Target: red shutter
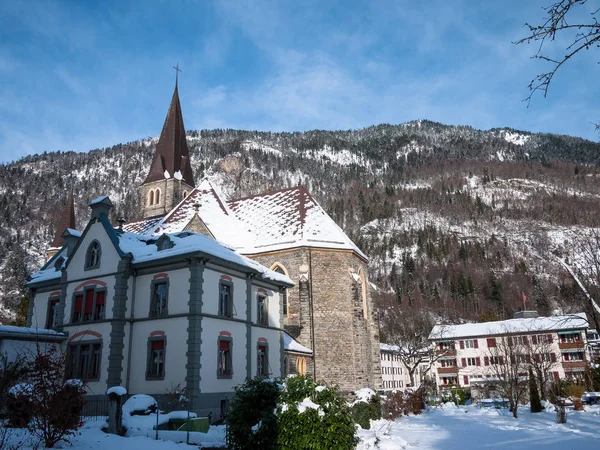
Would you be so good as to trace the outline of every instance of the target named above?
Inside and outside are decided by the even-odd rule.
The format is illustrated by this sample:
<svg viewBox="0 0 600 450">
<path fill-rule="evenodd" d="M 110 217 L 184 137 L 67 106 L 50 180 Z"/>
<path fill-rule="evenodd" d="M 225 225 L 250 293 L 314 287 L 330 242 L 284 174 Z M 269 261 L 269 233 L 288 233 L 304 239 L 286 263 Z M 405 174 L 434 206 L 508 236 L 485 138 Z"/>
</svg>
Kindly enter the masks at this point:
<svg viewBox="0 0 600 450">
<path fill-rule="evenodd" d="M 154 350 L 160 350 L 164 349 L 164 341 L 162 340 L 154 340 L 156 341 L 151 341 L 151 349 Z"/>
<path fill-rule="evenodd" d="M 96 296 L 96 305 L 104 305 L 105 299 L 105 292 L 103 291 L 99 292 L 98 292 Z"/>
<path fill-rule="evenodd" d="M 82 312 L 82 308 L 83 296 L 84 295 L 80 294 L 75 297 L 75 311 L 76 313 L 80 313 Z"/>
<path fill-rule="evenodd" d="M 553 341 L 553 336 L 552 334 L 548 334 L 547 337 L 547 341 L 548 343 L 552 343 Z"/>
<path fill-rule="evenodd" d="M 523 336 L 523 343 L 524 345 L 528 345 L 528 338 L 527 336 Z"/>
<path fill-rule="evenodd" d="M 459 340 L 460 348 L 460 349 L 464 349 L 464 342 L 462 339 L 460 342 Z"/>
<path fill-rule="evenodd" d="M 563 354 L 563 360 L 565 361 L 569 361 L 570 359 L 570 355 L 568 353 L 564 353 L 566 354 Z"/>
<path fill-rule="evenodd" d="M 559 380 L 559 373 L 556 371 L 553 372 L 554 380 Z"/>
<path fill-rule="evenodd" d="M 463 381 L 465 385 L 469 384 L 468 377 L 469 376 L 465 375 L 463 377 Z"/>
<path fill-rule="evenodd" d="M 91 314 L 93 309 L 93 303 L 94 291 L 92 290 L 87 290 L 86 292 L 85 307 L 85 313 L 87 314 Z"/>
<path fill-rule="evenodd" d="M 541 355 L 539 354 L 535 354 L 534 356 L 535 360 L 537 363 L 541 363 Z"/>
<path fill-rule="evenodd" d="M 476 348 L 478 348 L 478 339 L 475 339 L 474 342 L 474 348 L 478 349 Z"/>
<path fill-rule="evenodd" d="M 489 365 L 489 358 L 490 357 L 486 356 L 484 358 L 484 365 L 487 366 Z"/>
<path fill-rule="evenodd" d="M 488 348 L 495 347 L 496 347 L 496 342 L 495 338 L 487 338 L 487 344 Z"/>
<path fill-rule="evenodd" d="M 556 354 L 554 353 L 549 354 L 551 355 L 551 362 L 556 362 Z"/>
<path fill-rule="evenodd" d="M 510 355 L 510 360 L 513 365 L 514 363 L 515 365 L 516 361 L 515 355 Z"/>
<path fill-rule="evenodd" d="M 502 356 L 498 356 L 498 363 L 501 365 L 505 364 L 504 363 L 504 357 Z"/>
<path fill-rule="evenodd" d="M 466 358 L 461 358 L 462 366 L 462 367 L 466 367 Z"/>
<path fill-rule="evenodd" d="M 537 338 L 534 334 L 532 337 L 532 344 L 535 345 L 537 344 Z"/>
<path fill-rule="evenodd" d="M 481 364 L 481 362 L 480 357 L 476 357 L 476 366 L 480 366 Z"/>
<path fill-rule="evenodd" d="M 223 340 L 219 341 L 219 349 L 222 351 L 229 351 L 229 341 L 228 341 Z"/>
</svg>

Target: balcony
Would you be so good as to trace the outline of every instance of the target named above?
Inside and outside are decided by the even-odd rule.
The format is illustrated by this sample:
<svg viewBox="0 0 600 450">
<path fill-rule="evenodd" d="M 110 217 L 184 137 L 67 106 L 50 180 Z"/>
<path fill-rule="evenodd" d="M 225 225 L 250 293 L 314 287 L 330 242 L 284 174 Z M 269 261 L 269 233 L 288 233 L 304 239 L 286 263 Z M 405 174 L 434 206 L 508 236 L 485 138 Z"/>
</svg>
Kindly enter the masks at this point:
<svg viewBox="0 0 600 450">
<path fill-rule="evenodd" d="M 438 367 L 437 370 L 438 375 L 451 374 L 456 375 L 458 372 L 458 368 L 456 367 Z"/>
<path fill-rule="evenodd" d="M 582 341 L 578 341 L 576 342 L 559 342 L 559 349 L 563 350 L 564 349 L 579 349 L 579 348 L 583 349 L 584 347 L 584 342 Z"/>
<path fill-rule="evenodd" d="M 445 356 L 449 357 L 456 356 L 457 353 L 455 348 L 449 348 L 447 349 L 436 349 L 435 354 L 437 356 Z"/>
<path fill-rule="evenodd" d="M 564 370 L 580 369 L 584 369 L 586 366 L 586 361 L 563 361 L 562 363 Z"/>
</svg>

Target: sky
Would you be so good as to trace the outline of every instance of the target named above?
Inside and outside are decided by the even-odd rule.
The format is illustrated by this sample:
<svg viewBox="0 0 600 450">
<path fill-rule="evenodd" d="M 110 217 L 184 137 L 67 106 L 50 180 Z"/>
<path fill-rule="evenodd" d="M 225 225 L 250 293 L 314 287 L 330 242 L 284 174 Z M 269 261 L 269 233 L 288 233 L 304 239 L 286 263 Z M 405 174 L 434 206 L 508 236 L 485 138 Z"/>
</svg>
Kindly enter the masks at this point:
<svg viewBox="0 0 600 450">
<path fill-rule="evenodd" d="M 524 101 L 532 77 L 547 70 L 549 64 L 531 58 L 538 47 L 511 43 L 526 35 L 525 23 L 541 23 L 550 0 L 506 0 L 502 2 L 449 0 L 418 2 L 405 0 L 337 1 L 320 0 L 158 1 L 0 1 L 0 163 L 9 162 L 30 154 L 54 151 L 84 151 L 159 135 L 173 90 L 176 64 L 180 66 L 179 90 L 186 129 L 225 128 L 277 131 L 359 128 L 381 123 L 396 124 L 421 119 L 485 129 L 504 126 L 535 132 L 551 132 L 600 140 L 592 122 L 600 122 L 600 50 L 583 52 L 559 70 L 546 97 L 535 95 L 529 106 Z M 547 50 L 552 55 L 561 55 L 570 42 L 560 36 Z M 586 21 L 599 1 L 593 0 L 577 13 Z"/>
</svg>

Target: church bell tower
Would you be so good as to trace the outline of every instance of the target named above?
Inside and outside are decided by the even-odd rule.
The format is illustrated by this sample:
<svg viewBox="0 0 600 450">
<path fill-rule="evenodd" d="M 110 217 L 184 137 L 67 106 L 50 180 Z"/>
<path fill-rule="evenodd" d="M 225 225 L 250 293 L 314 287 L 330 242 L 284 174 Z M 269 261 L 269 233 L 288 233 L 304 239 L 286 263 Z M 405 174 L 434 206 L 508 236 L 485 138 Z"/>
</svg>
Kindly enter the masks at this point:
<svg viewBox="0 0 600 450">
<path fill-rule="evenodd" d="M 177 73 L 175 89 L 163 127 L 152 161 L 149 172 L 140 190 L 142 213 L 143 218 L 166 214 L 176 206 L 195 186 L 190 160 L 178 91 L 178 77 L 179 67 L 175 66 Z"/>
</svg>

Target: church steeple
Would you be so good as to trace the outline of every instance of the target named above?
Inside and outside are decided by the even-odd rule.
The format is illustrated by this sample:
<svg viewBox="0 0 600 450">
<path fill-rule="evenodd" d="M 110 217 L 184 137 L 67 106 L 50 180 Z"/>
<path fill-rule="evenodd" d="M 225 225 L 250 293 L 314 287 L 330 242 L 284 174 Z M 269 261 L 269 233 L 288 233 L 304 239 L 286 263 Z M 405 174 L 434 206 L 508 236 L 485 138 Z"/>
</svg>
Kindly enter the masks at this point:
<svg viewBox="0 0 600 450">
<path fill-rule="evenodd" d="M 178 92 L 178 74 L 180 70 L 177 64 L 175 68 L 177 72 L 175 88 L 163 127 L 152 161 L 150 169 L 141 189 L 141 203 L 143 207 L 143 216 L 148 217 L 167 213 L 171 209 L 188 193 L 195 187 L 192 169 L 190 163 L 189 150 L 187 144 L 186 135 Z"/>
<path fill-rule="evenodd" d="M 58 216 L 55 218 L 56 222 L 55 236 L 47 253 L 48 260 L 66 243 L 62 235 L 67 228 L 75 229 L 75 221 L 74 204 L 73 193 L 71 189 L 68 195 L 67 200 L 60 211 Z"/>
</svg>

